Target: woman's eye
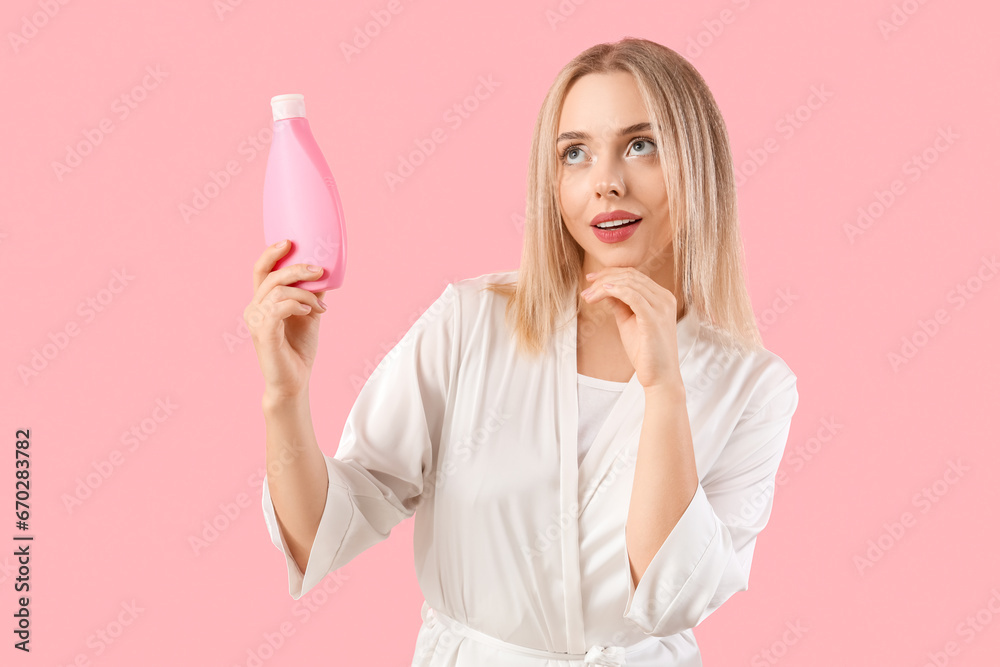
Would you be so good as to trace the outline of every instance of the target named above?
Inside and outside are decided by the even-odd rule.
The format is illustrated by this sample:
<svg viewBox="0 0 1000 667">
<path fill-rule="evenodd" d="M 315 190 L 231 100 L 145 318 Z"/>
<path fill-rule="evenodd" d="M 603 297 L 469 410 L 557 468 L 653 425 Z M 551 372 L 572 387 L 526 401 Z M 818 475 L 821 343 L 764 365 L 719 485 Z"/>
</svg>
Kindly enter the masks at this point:
<svg viewBox="0 0 1000 667">
<path fill-rule="evenodd" d="M 564 151 L 562 155 L 563 162 L 567 164 L 577 164 L 574 162 L 572 162 L 567 159 L 571 154 L 576 153 L 582 153 L 578 147 L 571 146 Z"/>
<path fill-rule="evenodd" d="M 640 138 L 635 140 L 632 144 L 633 147 L 637 145 L 642 146 L 648 147 L 649 152 L 640 153 L 643 155 L 652 155 L 655 151 L 655 145 L 650 139 Z"/>
</svg>

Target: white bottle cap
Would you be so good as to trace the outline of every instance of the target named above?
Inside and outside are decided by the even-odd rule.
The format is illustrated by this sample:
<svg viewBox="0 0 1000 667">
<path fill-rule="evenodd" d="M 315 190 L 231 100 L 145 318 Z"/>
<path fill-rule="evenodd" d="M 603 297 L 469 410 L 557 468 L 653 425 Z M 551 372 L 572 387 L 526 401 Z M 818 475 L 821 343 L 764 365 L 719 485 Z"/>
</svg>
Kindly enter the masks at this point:
<svg viewBox="0 0 1000 667">
<path fill-rule="evenodd" d="M 273 118 L 274 121 L 289 118 L 306 116 L 305 109 L 304 98 L 304 94 L 284 94 L 272 97 L 271 102 Z"/>
</svg>

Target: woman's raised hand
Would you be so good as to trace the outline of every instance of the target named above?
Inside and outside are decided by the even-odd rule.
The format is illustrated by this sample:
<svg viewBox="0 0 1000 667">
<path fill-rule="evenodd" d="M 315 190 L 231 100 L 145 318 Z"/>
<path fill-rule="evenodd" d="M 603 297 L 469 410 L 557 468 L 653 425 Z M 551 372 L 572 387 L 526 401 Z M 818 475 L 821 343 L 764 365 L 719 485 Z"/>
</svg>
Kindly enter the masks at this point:
<svg viewBox="0 0 1000 667">
<path fill-rule="evenodd" d="M 244 312 L 244 319 L 249 329 L 265 381 L 265 398 L 276 399 L 299 397 L 306 392 L 317 349 L 320 315 L 327 310 L 321 299 L 325 291 L 314 294 L 306 289 L 289 286 L 293 282 L 318 279 L 322 272 L 321 267 L 312 272 L 306 264 L 296 264 L 273 270 L 274 264 L 290 250 L 291 244 L 287 240 L 267 248 L 253 266 L 254 295 Z"/>
</svg>

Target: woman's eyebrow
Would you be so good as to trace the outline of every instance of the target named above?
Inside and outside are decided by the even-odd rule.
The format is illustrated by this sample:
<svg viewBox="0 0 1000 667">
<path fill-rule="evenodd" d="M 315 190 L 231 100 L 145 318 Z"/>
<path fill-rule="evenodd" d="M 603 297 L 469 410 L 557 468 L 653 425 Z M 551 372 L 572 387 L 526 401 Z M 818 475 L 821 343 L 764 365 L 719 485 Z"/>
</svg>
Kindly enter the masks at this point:
<svg viewBox="0 0 1000 667">
<path fill-rule="evenodd" d="M 622 128 L 618 132 L 618 136 L 625 136 L 633 133 L 652 130 L 650 122 L 644 122 L 635 124 Z M 560 134 L 557 139 L 557 143 L 568 140 L 588 140 L 592 138 L 588 133 L 580 131 L 568 131 Z"/>
</svg>

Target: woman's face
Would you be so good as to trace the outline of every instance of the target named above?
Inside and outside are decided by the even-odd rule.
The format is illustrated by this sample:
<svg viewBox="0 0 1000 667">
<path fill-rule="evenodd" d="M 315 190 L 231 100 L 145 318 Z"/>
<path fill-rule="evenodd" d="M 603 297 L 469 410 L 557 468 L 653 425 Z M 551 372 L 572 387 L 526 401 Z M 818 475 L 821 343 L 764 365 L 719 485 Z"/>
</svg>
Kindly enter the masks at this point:
<svg viewBox="0 0 1000 667">
<path fill-rule="evenodd" d="M 617 72 L 608 74 L 588 74 L 576 81 L 568 91 L 559 120 L 557 147 L 559 200 L 564 223 L 572 236 L 585 251 L 583 271 L 587 273 L 611 266 L 665 265 L 672 271 L 672 263 L 666 263 L 656 254 L 669 252 L 672 240 L 666 186 L 651 128 L 633 77 L 629 73 Z M 593 225 L 596 215 L 616 211 L 627 211 L 629 218 L 641 218 L 640 222 L 622 230 L 633 232 L 624 240 L 596 231 Z"/>
</svg>

